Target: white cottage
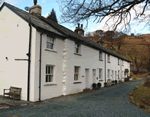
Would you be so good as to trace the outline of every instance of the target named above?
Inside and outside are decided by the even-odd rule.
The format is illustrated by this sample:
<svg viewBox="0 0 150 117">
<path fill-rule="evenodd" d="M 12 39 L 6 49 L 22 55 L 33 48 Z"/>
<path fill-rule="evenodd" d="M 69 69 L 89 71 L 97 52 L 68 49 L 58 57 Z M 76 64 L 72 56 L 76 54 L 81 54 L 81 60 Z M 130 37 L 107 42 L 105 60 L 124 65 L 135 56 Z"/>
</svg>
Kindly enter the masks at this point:
<svg viewBox="0 0 150 117">
<path fill-rule="evenodd" d="M 38 101 L 63 95 L 73 94 L 74 93 L 81 92 L 85 89 L 91 89 L 93 83 L 101 83 L 103 88 L 105 82 L 106 83 L 108 80 L 115 81 L 123 80 L 128 76 L 123 74 L 127 68 L 130 72 L 130 61 L 120 55 L 109 50 L 98 44 L 97 44 L 83 36 L 84 32 L 82 28 L 83 26 L 78 25 L 78 26 L 74 32 L 52 21 L 41 16 L 41 8 L 38 4 L 31 7 L 29 13 L 15 7 L 5 2 L 0 9 L 0 71 L 0 95 L 4 94 L 3 93 L 3 89 L 7 89 L 11 86 L 19 87 L 22 88 L 21 97 L 22 100 L 33 101 Z"/>
</svg>

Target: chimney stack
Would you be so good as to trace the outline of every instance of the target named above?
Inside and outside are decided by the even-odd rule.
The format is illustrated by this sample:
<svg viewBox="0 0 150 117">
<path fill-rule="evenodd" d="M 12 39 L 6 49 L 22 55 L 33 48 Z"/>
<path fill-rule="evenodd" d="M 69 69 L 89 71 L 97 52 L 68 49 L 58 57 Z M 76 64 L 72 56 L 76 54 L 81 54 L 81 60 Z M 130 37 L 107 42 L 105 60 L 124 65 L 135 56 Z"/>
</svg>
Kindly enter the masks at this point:
<svg viewBox="0 0 150 117">
<path fill-rule="evenodd" d="M 83 36 L 84 36 L 83 24 L 80 25 L 78 22 L 78 27 L 76 27 L 75 31 L 73 32 L 75 32 Z"/>
<path fill-rule="evenodd" d="M 37 0 L 34 0 L 34 6 L 29 9 L 29 12 L 30 14 L 35 13 L 36 14 L 41 15 L 42 9 L 43 8 L 39 5 L 37 5 Z"/>
</svg>

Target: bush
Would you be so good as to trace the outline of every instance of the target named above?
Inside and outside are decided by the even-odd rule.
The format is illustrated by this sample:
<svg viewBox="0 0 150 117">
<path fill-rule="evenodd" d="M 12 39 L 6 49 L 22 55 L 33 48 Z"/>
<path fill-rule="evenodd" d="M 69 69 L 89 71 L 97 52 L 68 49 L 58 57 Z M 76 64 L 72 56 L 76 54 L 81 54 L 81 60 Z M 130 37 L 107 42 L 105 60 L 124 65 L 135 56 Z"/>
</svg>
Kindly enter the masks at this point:
<svg viewBox="0 0 150 117">
<path fill-rule="evenodd" d="M 96 89 L 96 83 L 93 83 L 92 86 L 93 89 Z"/>
<path fill-rule="evenodd" d="M 138 74 L 140 72 L 136 71 L 133 71 L 133 74 Z"/>
<path fill-rule="evenodd" d="M 97 83 L 97 88 L 100 88 L 101 87 L 101 83 Z"/>
<path fill-rule="evenodd" d="M 106 81 L 104 84 L 104 87 L 108 86 L 107 85 Z"/>
</svg>

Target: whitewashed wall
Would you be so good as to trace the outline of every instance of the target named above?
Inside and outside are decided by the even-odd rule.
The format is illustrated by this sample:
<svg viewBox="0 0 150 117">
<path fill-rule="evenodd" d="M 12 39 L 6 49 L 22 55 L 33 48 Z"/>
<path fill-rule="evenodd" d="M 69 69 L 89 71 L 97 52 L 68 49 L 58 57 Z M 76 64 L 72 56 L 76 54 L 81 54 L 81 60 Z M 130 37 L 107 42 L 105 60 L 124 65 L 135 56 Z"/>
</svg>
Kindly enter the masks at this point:
<svg viewBox="0 0 150 117">
<path fill-rule="evenodd" d="M 28 53 L 29 34 L 29 27 L 27 22 L 26 22 L 10 10 L 6 7 L 4 6 L 0 13 L 0 95 L 4 94 L 3 93 L 3 89 L 7 89 L 11 86 L 18 87 L 22 88 L 22 92 L 21 99 L 23 100 L 27 100 L 27 78 L 28 62 L 26 61 L 15 61 L 15 59 L 27 59 L 27 57 L 26 53 Z M 33 33 L 32 38 L 35 38 L 34 32 L 35 32 L 33 28 Z M 7 56 L 8 60 L 6 58 Z"/>
<path fill-rule="evenodd" d="M 85 90 L 85 69 L 88 68 L 89 70 L 89 86 L 88 88 L 92 89 L 92 84 L 93 82 L 98 83 L 99 81 L 98 77 L 99 79 L 99 71 L 98 73 L 99 68 L 102 68 L 103 74 L 102 79 L 103 77 L 103 81 L 100 83 L 104 84 L 105 75 L 104 70 L 104 52 L 103 55 L 103 61 L 99 61 L 99 51 L 87 46 L 81 44 L 81 56 L 79 55 L 74 55 L 75 51 L 74 46 L 75 48 L 75 42 L 71 40 L 67 39 L 66 38 L 67 48 L 67 63 L 66 61 L 67 67 L 67 72 L 66 89 L 66 94 L 76 93 L 79 92 L 83 91 L 84 88 Z M 78 81 L 74 81 L 74 66 L 80 66 L 80 74 L 79 79 Z M 94 80 L 92 75 L 93 75 L 92 70 L 95 69 L 96 69 L 96 80 L 95 78 Z M 73 83 L 76 82 L 80 82 L 82 83 L 75 84 Z"/>
<path fill-rule="evenodd" d="M 63 73 L 63 56 L 64 40 L 59 38 L 59 40 L 57 37 L 54 41 L 54 48 L 55 49 L 51 50 L 46 49 L 47 36 L 46 34 L 42 34 L 42 58 L 41 62 L 42 62 L 41 81 L 41 100 L 42 100 L 50 98 L 55 97 L 62 95 L 62 89 L 63 83 L 62 85 Z M 34 87 L 35 90 L 34 95 L 34 99 L 32 100 L 37 101 L 39 98 L 39 66 L 39 62 L 40 44 L 40 32 L 37 31 L 36 38 L 36 45 L 35 66 L 35 70 Z M 45 78 L 46 64 L 50 65 L 54 65 L 54 82 L 50 83 L 46 83 L 45 80 Z"/>
<path fill-rule="evenodd" d="M 107 62 L 108 53 L 107 55 L 106 53 L 106 75 L 107 81 L 109 79 L 114 80 L 118 80 L 118 74 L 119 76 L 118 71 L 119 69 L 120 71 L 120 65 L 118 65 L 118 58 L 111 55 L 110 56 L 110 63 Z M 108 74 L 107 76 L 108 72 L 107 74 L 108 70 L 109 68 L 110 70 L 110 78 L 108 78 Z M 115 77 L 115 70 L 117 73 Z M 113 76 L 112 73 L 112 69 L 113 71 Z"/>
</svg>

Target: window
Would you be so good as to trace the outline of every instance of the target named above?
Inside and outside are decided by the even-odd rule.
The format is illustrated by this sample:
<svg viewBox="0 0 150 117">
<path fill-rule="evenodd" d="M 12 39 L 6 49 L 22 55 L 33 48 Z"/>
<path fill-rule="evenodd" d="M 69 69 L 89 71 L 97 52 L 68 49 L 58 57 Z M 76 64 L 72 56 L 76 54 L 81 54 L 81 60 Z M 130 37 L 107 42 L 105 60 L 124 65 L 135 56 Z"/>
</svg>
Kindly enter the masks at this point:
<svg viewBox="0 0 150 117">
<path fill-rule="evenodd" d="M 110 69 L 108 69 L 107 77 L 110 78 Z"/>
<path fill-rule="evenodd" d="M 75 43 L 75 53 L 81 54 L 80 53 L 80 44 L 76 42 Z"/>
<path fill-rule="evenodd" d="M 102 79 L 102 69 L 99 69 L 99 79 Z"/>
<path fill-rule="evenodd" d="M 80 80 L 79 79 L 79 71 L 80 67 L 79 66 L 75 66 L 74 69 L 74 81 Z"/>
<path fill-rule="evenodd" d="M 49 82 L 53 82 L 54 72 L 54 66 L 50 65 L 46 65 L 46 80 L 44 81 Z"/>
<path fill-rule="evenodd" d="M 99 60 L 102 61 L 102 51 L 99 51 Z"/>
<path fill-rule="evenodd" d="M 47 36 L 47 48 L 49 49 L 53 49 L 54 47 L 54 38 Z"/>
<path fill-rule="evenodd" d="M 110 63 L 110 56 L 109 53 L 107 59 L 108 63 Z"/>
<path fill-rule="evenodd" d="M 118 57 L 118 66 L 120 64 L 119 59 Z"/>
</svg>

